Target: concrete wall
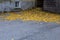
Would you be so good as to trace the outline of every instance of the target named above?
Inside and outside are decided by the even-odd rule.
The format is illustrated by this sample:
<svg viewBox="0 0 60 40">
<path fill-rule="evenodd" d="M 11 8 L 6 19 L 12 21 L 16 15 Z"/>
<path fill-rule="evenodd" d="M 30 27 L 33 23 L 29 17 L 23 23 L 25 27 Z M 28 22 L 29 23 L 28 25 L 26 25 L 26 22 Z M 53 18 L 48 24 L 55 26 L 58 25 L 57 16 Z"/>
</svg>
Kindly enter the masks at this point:
<svg viewBox="0 0 60 40">
<path fill-rule="evenodd" d="M 35 1 L 22 1 L 21 4 L 21 9 L 25 10 L 26 9 L 30 8 L 35 7 Z"/>
<path fill-rule="evenodd" d="M 10 10 L 12 6 L 11 6 L 10 2 L 2 2 L 4 3 L 0 3 L 0 11 L 4 11 L 5 10 L 9 11 Z"/>
<path fill-rule="evenodd" d="M 37 1 L 35 0 L 20 0 L 23 1 Z"/>
<path fill-rule="evenodd" d="M 10 1 L 6 1 L 2 3 L 0 3 L 0 11 L 5 11 L 3 10 L 8 11 L 12 11 L 10 10 L 16 8 L 15 6 L 15 1 L 12 1 L 10 4 Z M 20 1 L 19 2 L 19 7 L 16 7 L 19 8 L 20 8 L 24 10 L 30 8 L 35 7 L 35 1 L 30 1 L 24 0 L 26 1 L 22 0 Z"/>
</svg>

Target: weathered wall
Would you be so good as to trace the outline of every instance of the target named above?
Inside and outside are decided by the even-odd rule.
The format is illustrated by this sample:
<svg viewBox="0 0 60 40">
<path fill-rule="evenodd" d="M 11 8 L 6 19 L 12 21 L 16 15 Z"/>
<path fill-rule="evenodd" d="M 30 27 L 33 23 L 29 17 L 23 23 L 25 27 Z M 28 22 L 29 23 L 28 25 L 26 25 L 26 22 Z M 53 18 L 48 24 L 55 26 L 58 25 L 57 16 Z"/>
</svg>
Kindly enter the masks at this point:
<svg viewBox="0 0 60 40">
<path fill-rule="evenodd" d="M 45 0 L 44 3 L 44 10 L 52 11 L 56 11 L 56 1 L 55 0 L 51 1 L 53 0 Z"/>
<path fill-rule="evenodd" d="M 44 0 L 44 6 L 43 6 L 45 11 L 46 10 L 53 12 L 56 12 L 60 13 L 60 0 Z"/>
<path fill-rule="evenodd" d="M 34 0 L 21 0 L 24 1 L 36 1 Z"/>
<path fill-rule="evenodd" d="M 35 7 L 35 1 L 30 0 L 32 1 L 22 0 L 20 1 L 18 0 L 15 0 L 20 2 L 19 3 L 19 7 L 16 8 L 19 8 L 20 8 L 24 10 L 30 8 Z M 6 1 L 1 3 L 0 4 L 0 11 L 5 11 L 3 10 L 9 11 L 7 10 L 14 9 L 15 7 L 15 1 L 13 1 L 10 3 L 10 1 Z"/>
<path fill-rule="evenodd" d="M 35 7 L 35 1 L 22 1 L 21 4 L 21 8 L 24 10 L 30 8 Z"/>
<path fill-rule="evenodd" d="M 9 11 L 9 8 L 11 8 L 10 4 L 11 3 L 7 1 L 7 2 L 0 3 L 0 11 L 4 11 L 5 10 Z"/>
<path fill-rule="evenodd" d="M 56 0 L 57 5 L 56 3 L 57 8 L 56 11 L 60 13 L 60 0 Z"/>
</svg>

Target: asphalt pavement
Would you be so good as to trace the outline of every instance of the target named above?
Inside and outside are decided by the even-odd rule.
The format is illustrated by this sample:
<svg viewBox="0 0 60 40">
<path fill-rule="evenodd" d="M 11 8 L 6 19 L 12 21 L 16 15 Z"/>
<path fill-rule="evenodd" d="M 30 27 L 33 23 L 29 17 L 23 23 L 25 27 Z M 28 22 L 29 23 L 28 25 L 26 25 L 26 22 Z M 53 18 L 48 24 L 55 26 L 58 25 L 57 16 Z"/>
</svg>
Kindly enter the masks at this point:
<svg viewBox="0 0 60 40">
<path fill-rule="evenodd" d="M 8 21 L 0 22 L 0 40 L 60 40 L 60 24 L 49 22 L 43 22 L 29 21 L 23 21 L 19 20 L 15 20 L 13 21 Z"/>
</svg>

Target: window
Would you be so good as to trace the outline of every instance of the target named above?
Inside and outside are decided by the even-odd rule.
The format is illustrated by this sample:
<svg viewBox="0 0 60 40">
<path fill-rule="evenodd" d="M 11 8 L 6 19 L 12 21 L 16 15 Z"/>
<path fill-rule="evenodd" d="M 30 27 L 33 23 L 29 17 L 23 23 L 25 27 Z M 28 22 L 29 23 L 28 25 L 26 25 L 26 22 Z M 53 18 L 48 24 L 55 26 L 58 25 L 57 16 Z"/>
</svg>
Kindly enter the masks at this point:
<svg viewBox="0 0 60 40">
<path fill-rule="evenodd" d="M 16 1 L 15 3 L 15 7 L 19 7 L 19 1 Z"/>
</svg>

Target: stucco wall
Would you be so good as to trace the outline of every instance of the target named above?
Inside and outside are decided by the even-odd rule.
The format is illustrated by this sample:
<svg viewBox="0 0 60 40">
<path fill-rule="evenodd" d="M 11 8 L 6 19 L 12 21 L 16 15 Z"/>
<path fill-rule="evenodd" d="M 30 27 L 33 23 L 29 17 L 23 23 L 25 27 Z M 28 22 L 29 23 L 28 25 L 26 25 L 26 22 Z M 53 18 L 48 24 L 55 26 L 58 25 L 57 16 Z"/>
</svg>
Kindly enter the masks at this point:
<svg viewBox="0 0 60 40">
<path fill-rule="evenodd" d="M 0 3 L 0 11 L 2 11 L 7 10 L 7 12 L 9 7 L 10 8 L 11 7 L 9 2 L 2 2 L 4 3 Z M 6 9 L 6 8 L 7 8 L 7 9 Z"/>
<path fill-rule="evenodd" d="M 24 1 L 36 1 L 34 0 L 21 0 Z"/>
<path fill-rule="evenodd" d="M 10 11 L 10 10 L 15 8 L 15 1 L 12 1 L 10 4 L 10 1 L 6 1 L 1 3 L 0 4 L 0 11 L 2 11 L 7 10 L 5 11 Z M 24 10 L 30 8 L 35 7 L 35 1 L 31 1 L 33 0 L 29 1 L 25 0 L 26 1 L 22 0 L 20 1 L 19 2 L 19 7 L 17 8 L 20 8 Z"/>
<path fill-rule="evenodd" d="M 24 10 L 30 8 L 35 7 L 35 1 L 22 1 L 21 4 L 21 8 Z"/>
</svg>

